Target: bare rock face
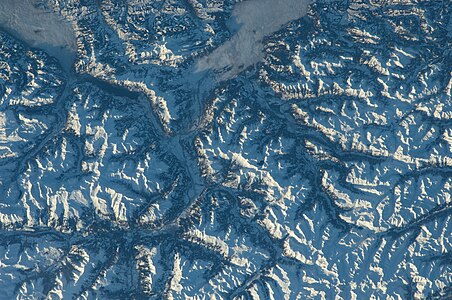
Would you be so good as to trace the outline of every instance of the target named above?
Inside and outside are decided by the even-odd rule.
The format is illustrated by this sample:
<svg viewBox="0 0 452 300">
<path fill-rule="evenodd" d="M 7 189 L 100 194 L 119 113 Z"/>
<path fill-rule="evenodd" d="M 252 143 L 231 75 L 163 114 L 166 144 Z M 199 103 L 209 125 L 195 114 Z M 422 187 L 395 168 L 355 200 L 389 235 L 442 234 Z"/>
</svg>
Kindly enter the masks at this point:
<svg viewBox="0 0 452 300">
<path fill-rule="evenodd" d="M 451 7 L 441 1 L 299 0 L 186 0 L 112 0 L 94 1 L 62 0 L 0 1 L 0 299 L 448 299 L 452 296 L 451 233 L 452 104 Z"/>
</svg>

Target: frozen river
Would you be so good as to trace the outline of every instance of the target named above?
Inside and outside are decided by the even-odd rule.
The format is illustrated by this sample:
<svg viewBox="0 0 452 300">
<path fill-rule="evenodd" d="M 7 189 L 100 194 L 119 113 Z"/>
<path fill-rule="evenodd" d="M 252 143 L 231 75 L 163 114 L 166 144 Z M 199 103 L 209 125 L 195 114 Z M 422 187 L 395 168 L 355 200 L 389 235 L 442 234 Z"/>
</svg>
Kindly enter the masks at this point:
<svg viewBox="0 0 452 300">
<path fill-rule="evenodd" d="M 65 70 L 69 71 L 75 59 L 76 47 L 76 40 L 74 31 L 70 24 L 60 16 L 55 13 L 37 6 L 35 0 L 0 0 L 0 28 L 20 40 L 28 44 L 29 46 L 41 49 L 57 59 Z"/>
</svg>

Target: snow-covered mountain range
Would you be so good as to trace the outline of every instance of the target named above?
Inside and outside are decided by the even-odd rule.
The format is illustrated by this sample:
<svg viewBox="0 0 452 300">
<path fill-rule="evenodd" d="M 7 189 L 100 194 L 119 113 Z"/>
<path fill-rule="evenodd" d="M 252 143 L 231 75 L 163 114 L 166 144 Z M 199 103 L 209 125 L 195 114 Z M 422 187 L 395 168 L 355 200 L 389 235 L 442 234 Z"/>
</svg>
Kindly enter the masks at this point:
<svg viewBox="0 0 452 300">
<path fill-rule="evenodd" d="M 0 299 L 452 299 L 452 3 L 444 0 L 137 0 L 0 0 Z"/>
</svg>

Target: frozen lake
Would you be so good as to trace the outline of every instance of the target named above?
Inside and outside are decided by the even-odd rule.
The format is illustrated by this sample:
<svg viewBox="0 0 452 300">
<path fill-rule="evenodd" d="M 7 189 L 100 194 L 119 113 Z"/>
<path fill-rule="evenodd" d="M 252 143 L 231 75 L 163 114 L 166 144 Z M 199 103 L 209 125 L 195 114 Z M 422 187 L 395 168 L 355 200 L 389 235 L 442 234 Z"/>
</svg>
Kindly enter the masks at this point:
<svg viewBox="0 0 452 300">
<path fill-rule="evenodd" d="M 200 59 L 197 64 L 197 70 L 201 71 L 210 69 L 219 72 L 218 80 L 224 80 L 234 76 L 253 64 L 257 63 L 263 59 L 263 46 L 262 41 L 264 37 L 269 35 L 278 30 L 284 25 L 293 20 L 298 19 L 306 15 L 311 0 L 249 0 L 237 4 L 233 12 L 233 16 L 234 20 L 240 27 L 237 33 L 228 41 L 206 56 Z"/>
<path fill-rule="evenodd" d="M 33 0 L 0 0 L 0 28 L 18 39 L 23 41 L 32 47 L 39 48 L 43 50 L 53 57 L 57 58 L 63 68 L 67 71 L 69 71 L 75 59 L 76 47 L 76 39 L 74 31 L 70 24 L 61 17 L 55 13 L 36 6 L 37 1 Z"/>
</svg>

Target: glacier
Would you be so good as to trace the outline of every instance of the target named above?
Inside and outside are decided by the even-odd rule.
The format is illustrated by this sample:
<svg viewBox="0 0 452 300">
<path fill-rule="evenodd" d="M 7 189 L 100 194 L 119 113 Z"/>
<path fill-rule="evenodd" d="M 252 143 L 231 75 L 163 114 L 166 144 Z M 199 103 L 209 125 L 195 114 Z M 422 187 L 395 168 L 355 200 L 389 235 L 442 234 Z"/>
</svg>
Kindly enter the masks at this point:
<svg viewBox="0 0 452 300">
<path fill-rule="evenodd" d="M 3 0 L 0 9 L 0 299 L 450 299 L 452 295 L 452 175 L 452 6 L 444 1 L 400 0 L 106 0 Z"/>
</svg>

